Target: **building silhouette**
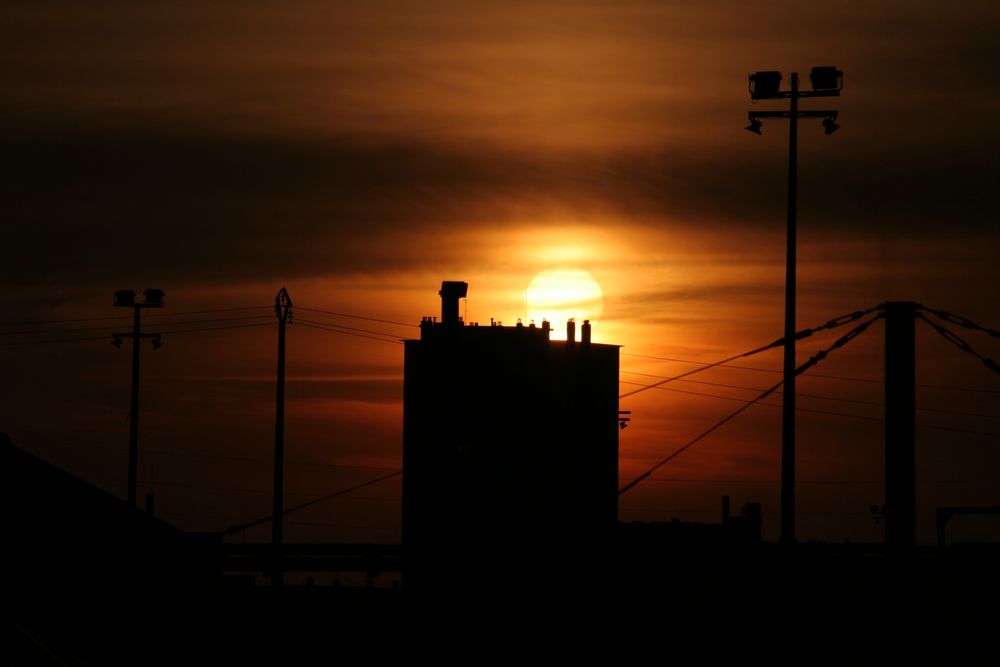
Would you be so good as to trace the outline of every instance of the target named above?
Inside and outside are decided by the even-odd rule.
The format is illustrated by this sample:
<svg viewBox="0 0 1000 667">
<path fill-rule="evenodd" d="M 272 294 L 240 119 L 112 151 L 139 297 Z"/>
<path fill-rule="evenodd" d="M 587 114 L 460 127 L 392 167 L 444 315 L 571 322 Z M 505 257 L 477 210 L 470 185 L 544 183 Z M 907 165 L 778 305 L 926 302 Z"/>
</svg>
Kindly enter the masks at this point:
<svg viewBox="0 0 1000 667">
<path fill-rule="evenodd" d="M 423 318 L 420 339 L 405 341 L 403 521 L 404 587 L 439 587 L 466 581 L 471 577 L 487 582 L 502 579 L 544 576 L 547 567 L 565 567 L 601 557 L 613 537 L 617 519 L 619 347 L 590 342 L 590 322 L 583 322 L 580 340 L 575 340 L 575 323 L 569 322 L 567 341 L 550 340 L 550 323 L 508 326 L 493 321 L 488 327 L 464 322 L 459 316 L 459 300 L 467 295 L 467 282 L 443 282 L 441 318 Z"/>
</svg>

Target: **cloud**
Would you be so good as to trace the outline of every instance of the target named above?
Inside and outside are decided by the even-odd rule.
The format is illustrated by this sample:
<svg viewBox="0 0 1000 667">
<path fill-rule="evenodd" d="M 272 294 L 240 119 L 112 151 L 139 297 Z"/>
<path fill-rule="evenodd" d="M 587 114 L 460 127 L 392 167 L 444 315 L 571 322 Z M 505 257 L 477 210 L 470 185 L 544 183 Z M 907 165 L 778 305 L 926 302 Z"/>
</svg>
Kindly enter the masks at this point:
<svg viewBox="0 0 1000 667">
<path fill-rule="evenodd" d="M 66 125 L 39 123 L 20 127 L 7 137 L 4 180 L 10 206 L 6 222 L 10 237 L 3 256 L 5 270 L 29 285 L 86 278 L 97 284 L 135 275 L 172 283 L 364 272 L 414 267 L 456 258 L 458 238 L 509 225 L 556 225 L 550 212 L 558 209 L 596 226 L 611 218 L 626 228 L 687 222 L 695 232 L 772 226 L 784 217 L 784 164 L 770 145 L 765 156 L 742 149 L 659 149 L 556 154 L 411 142 L 387 144 L 346 137 L 321 140 L 185 132 L 174 128 L 92 125 L 76 130 Z M 814 229 L 878 236 L 918 233 L 954 235 L 989 231 L 1000 213 L 991 178 L 1000 165 L 987 146 L 957 154 L 927 154 L 916 146 L 895 154 L 835 152 L 819 161 L 813 153 L 801 170 L 800 211 Z"/>
</svg>

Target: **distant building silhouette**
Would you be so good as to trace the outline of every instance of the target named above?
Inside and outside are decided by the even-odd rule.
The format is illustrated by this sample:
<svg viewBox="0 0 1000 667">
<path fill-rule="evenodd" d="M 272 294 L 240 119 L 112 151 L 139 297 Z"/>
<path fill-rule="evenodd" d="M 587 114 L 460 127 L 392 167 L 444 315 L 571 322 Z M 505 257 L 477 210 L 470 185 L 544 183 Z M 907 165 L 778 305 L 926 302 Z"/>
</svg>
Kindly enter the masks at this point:
<svg viewBox="0 0 1000 667">
<path fill-rule="evenodd" d="M 579 562 L 601 554 L 614 535 L 617 518 L 619 346 L 591 343 L 589 322 L 584 322 L 577 342 L 571 323 L 566 341 L 550 341 L 549 323 L 510 326 L 465 324 L 459 316 L 459 299 L 466 297 L 468 286 L 464 281 L 442 283 L 442 319 L 423 318 L 420 339 L 405 342 L 404 421 L 403 542 L 405 560 L 404 586 L 444 586 L 474 577 L 485 580 L 551 576 L 545 564 Z"/>
</svg>

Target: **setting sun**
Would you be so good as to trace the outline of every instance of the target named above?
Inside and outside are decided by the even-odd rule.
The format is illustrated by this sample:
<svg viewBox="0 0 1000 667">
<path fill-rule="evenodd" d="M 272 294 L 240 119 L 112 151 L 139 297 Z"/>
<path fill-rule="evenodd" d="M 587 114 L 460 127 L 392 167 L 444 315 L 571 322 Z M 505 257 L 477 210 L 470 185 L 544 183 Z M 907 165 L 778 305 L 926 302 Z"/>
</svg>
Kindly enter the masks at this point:
<svg viewBox="0 0 1000 667">
<path fill-rule="evenodd" d="M 533 278 L 526 291 L 526 304 L 527 318 L 540 324 L 542 320 L 548 320 L 553 326 L 553 339 L 566 339 L 566 321 L 573 317 L 579 322 L 586 320 L 594 321 L 601 315 L 603 308 L 603 293 L 599 284 L 587 271 L 574 267 L 563 266 L 546 269 L 539 273 Z"/>
</svg>

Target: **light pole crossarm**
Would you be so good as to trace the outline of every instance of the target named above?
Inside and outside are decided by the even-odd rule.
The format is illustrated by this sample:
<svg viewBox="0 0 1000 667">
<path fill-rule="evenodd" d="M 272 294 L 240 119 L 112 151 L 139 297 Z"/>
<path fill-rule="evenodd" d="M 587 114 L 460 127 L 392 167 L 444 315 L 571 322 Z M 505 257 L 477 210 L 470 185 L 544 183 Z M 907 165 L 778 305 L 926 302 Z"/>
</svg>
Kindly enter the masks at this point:
<svg viewBox="0 0 1000 667">
<path fill-rule="evenodd" d="M 112 336 L 114 338 L 157 338 L 162 336 L 162 334 L 156 333 L 138 333 L 138 334 L 129 332 L 131 333 L 113 333 Z"/>
<path fill-rule="evenodd" d="M 800 98 L 807 97 L 831 97 L 840 95 L 840 90 L 811 90 L 801 91 L 801 90 L 794 93 L 791 91 L 780 91 L 776 93 L 761 96 L 760 94 L 752 99 L 756 100 L 777 99 L 787 99 L 792 97 L 793 95 Z"/>
<path fill-rule="evenodd" d="M 748 114 L 750 119 L 786 119 L 791 118 L 792 114 L 790 111 L 750 111 Z M 796 111 L 796 117 L 801 118 L 821 118 L 836 117 L 839 112 L 831 110 L 806 110 L 806 111 Z"/>
</svg>

